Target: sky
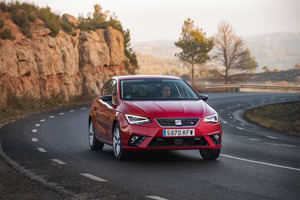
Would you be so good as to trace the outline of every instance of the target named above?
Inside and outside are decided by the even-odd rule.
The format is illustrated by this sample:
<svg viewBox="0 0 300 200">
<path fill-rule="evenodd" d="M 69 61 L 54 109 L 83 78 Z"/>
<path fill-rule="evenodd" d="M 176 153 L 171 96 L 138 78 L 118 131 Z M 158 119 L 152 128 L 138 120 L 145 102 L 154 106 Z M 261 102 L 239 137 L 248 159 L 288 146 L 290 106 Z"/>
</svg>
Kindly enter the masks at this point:
<svg viewBox="0 0 300 200">
<path fill-rule="evenodd" d="M 132 42 L 159 40 L 177 40 L 180 36 L 181 28 L 183 23 L 187 18 L 191 18 L 195 23 L 195 25 L 201 28 L 206 32 L 208 36 L 213 36 L 217 31 L 218 22 L 225 21 L 231 23 L 236 33 L 241 36 L 249 36 L 274 32 L 300 32 L 300 0 L 22 0 L 20 1 L 32 2 L 41 7 L 48 6 L 55 12 L 60 15 L 67 13 L 77 17 L 80 15 L 87 16 L 87 14 L 93 12 L 93 5 L 100 4 L 104 9 L 116 14 L 125 29 L 130 29 Z"/>
</svg>

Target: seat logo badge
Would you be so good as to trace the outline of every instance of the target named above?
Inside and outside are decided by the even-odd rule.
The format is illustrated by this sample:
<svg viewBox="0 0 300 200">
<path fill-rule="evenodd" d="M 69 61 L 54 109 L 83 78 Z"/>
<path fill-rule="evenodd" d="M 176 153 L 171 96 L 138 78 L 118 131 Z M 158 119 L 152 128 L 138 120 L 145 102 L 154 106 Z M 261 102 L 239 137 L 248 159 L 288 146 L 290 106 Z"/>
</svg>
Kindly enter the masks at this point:
<svg viewBox="0 0 300 200">
<path fill-rule="evenodd" d="M 175 120 L 175 125 L 177 126 L 181 126 L 182 125 L 182 121 L 180 120 Z"/>
</svg>

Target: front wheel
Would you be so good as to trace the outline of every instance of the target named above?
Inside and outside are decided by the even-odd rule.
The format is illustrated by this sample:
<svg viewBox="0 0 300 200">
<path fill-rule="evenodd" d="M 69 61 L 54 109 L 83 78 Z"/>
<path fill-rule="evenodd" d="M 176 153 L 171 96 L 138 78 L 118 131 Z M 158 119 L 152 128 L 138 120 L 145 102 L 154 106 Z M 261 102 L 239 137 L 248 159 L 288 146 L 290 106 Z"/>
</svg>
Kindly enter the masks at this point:
<svg viewBox="0 0 300 200">
<path fill-rule="evenodd" d="M 199 149 L 201 155 L 204 160 L 214 160 L 218 158 L 220 154 L 221 150 L 219 149 Z"/>
<path fill-rule="evenodd" d="M 96 139 L 95 134 L 95 128 L 92 120 L 90 121 L 89 130 L 89 145 L 92 150 L 102 150 L 104 145 L 105 144 L 101 142 Z"/>
<path fill-rule="evenodd" d="M 115 124 L 113 131 L 113 151 L 114 157 L 118 160 L 123 160 L 125 156 L 125 153 L 123 149 L 122 136 L 120 132 L 120 128 L 118 124 Z"/>
</svg>

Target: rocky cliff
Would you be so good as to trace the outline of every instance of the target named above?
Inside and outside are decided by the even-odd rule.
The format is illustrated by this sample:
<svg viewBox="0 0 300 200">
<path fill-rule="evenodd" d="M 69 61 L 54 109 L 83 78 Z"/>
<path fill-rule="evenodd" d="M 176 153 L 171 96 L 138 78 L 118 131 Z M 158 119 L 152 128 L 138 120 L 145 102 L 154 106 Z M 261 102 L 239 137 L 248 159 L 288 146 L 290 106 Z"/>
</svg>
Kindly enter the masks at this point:
<svg viewBox="0 0 300 200">
<path fill-rule="evenodd" d="M 46 100 L 59 97 L 67 101 L 74 97 L 85 95 L 94 95 L 98 94 L 103 82 L 114 75 L 126 74 L 125 63 L 127 59 L 124 54 L 124 39 L 122 34 L 111 27 L 94 31 L 83 32 L 77 29 L 70 35 L 62 31 L 55 37 L 50 36 L 51 31 L 47 28 L 41 20 L 37 19 L 31 26 L 32 38 L 25 37 L 11 19 L 9 13 L 5 13 L 0 10 L 1 19 L 5 19 L 5 26 L 12 30 L 16 39 L 14 40 L 6 40 L 0 39 L 0 106 L 6 106 L 10 97 L 27 97 L 39 100 Z"/>
</svg>

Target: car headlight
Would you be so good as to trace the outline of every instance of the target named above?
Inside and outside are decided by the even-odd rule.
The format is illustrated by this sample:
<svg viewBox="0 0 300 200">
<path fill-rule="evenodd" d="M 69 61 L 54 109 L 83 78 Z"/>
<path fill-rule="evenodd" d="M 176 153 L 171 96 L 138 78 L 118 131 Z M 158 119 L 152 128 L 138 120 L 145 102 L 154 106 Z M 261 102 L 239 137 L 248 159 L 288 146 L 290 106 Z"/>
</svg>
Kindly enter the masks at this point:
<svg viewBox="0 0 300 200">
<path fill-rule="evenodd" d="M 151 122 L 151 120 L 145 117 L 137 116 L 133 115 L 125 114 L 125 116 L 128 122 L 131 124 L 137 125 L 149 123 Z"/>
<path fill-rule="evenodd" d="M 218 115 L 216 112 L 215 114 L 204 117 L 203 122 L 214 123 L 218 123 L 219 122 Z"/>
</svg>

